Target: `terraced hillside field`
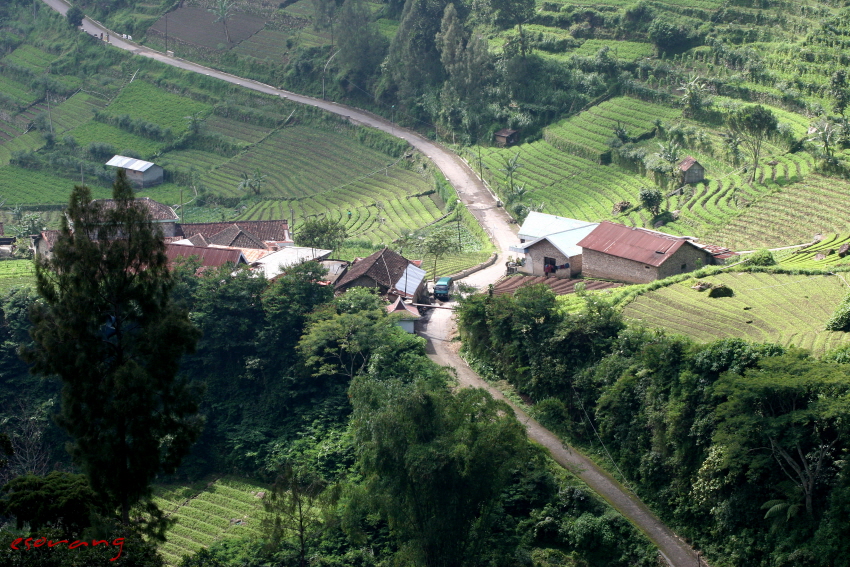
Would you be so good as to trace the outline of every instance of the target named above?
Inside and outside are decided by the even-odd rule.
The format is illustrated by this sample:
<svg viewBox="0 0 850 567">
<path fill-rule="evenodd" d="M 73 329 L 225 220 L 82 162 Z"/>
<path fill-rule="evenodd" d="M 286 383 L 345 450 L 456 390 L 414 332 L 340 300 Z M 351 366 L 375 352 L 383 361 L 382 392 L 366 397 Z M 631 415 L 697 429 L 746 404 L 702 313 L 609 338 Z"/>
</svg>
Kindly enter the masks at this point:
<svg viewBox="0 0 850 567">
<path fill-rule="evenodd" d="M 652 327 L 660 327 L 672 333 L 685 335 L 703 343 L 732 336 L 759 342 L 770 342 L 807 348 L 818 354 L 850 342 L 850 333 L 824 331 L 823 326 L 848 291 L 848 287 L 838 276 L 809 276 L 760 273 L 727 273 L 703 279 L 712 283 L 722 283 L 734 290 L 734 297 L 710 298 L 707 291 L 699 292 L 691 288 L 693 280 L 671 285 L 642 295 L 625 307 L 623 314 L 628 319 Z"/>
<path fill-rule="evenodd" d="M 705 237 L 707 241 L 738 249 L 753 249 L 761 247 L 778 247 L 811 241 L 813 235 L 846 232 L 850 229 L 850 205 L 847 198 L 849 183 L 844 180 L 838 180 L 811 173 L 803 180 L 793 184 L 777 188 L 776 192 L 766 196 L 746 208 L 722 227 L 708 233 Z"/>
<path fill-rule="evenodd" d="M 602 103 L 576 115 L 546 128 L 544 132 L 544 138 L 555 147 L 596 162 L 608 162 L 603 156 L 611 150 L 607 142 L 614 137 L 614 129 L 619 125 L 628 129 L 630 137 L 639 136 L 651 131 L 655 120 L 669 121 L 681 115 L 681 111 L 664 106 L 643 101 L 629 97 L 618 97 Z"/>
<path fill-rule="evenodd" d="M 169 567 L 176 567 L 180 562 L 182 556 L 191 554 L 219 540 L 229 537 L 251 536 L 258 537 L 262 535 L 261 525 L 263 514 L 262 497 L 268 487 L 234 478 L 224 478 L 216 480 L 204 487 L 176 485 L 155 487 L 153 500 L 169 517 L 177 520 L 177 524 L 167 531 L 167 542 L 161 545 L 159 549 Z"/>
<path fill-rule="evenodd" d="M 850 234 L 830 234 L 824 235 L 821 241 L 813 245 L 774 254 L 780 266 L 785 268 L 805 270 L 816 269 L 850 268 L 850 255 L 840 255 L 841 247 L 850 243 Z"/>
</svg>

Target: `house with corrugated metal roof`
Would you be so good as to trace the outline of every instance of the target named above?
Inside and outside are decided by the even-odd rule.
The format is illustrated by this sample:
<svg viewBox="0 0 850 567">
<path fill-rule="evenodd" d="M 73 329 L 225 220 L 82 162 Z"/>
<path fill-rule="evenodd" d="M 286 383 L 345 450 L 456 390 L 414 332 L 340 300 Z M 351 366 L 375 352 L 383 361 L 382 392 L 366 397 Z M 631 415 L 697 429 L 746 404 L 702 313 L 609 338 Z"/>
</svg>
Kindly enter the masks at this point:
<svg viewBox="0 0 850 567">
<path fill-rule="evenodd" d="M 699 245 L 693 237 L 671 235 L 651 230 L 604 221 L 577 244 L 582 248 L 583 270 L 585 276 L 635 283 L 646 283 L 678 274 L 692 271 L 704 266 L 714 263 L 713 254 L 704 247 Z"/>
<path fill-rule="evenodd" d="M 681 161 L 678 167 L 682 184 L 702 183 L 705 178 L 705 169 L 694 157 L 690 156 Z"/>
<path fill-rule="evenodd" d="M 225 248 L 198 247 L 186 245 L 170 244 L 166 244 L 166 255 L 171 266 L 180 259 L 197 258 L 201 263 L 200 268 L 207 269 L 222 266 L 229 263 L 235 265 L 248 263 L 240 250 Z"/>
<path fill-rule="evenodd" d="M 582 272 L 582 248 L 577 244 L 598 226 L 599 224 L 531 211 L 519 230 L 520 245 L 511 247 L 510 250 L 524 255 L 524 261 L 519 271 L 536 276 L 552 276 L 562 278 L 573 278 Z"/>
<path fill-rule="evenodd" d="M 122 169 L 126 172 L 127 178 L 135 187 L 140 188 L 152 187 L 163 183 L 164 171 L 162 167 L 158 166 L 151 162 L 123 156 L 115 155 L 104 165 L 115 167 Z"/>
<path fill-rule="evenodd" d="M 421 300 L 425 293 L 425 279 L 426 271 L 413 262 L 408 260 L 390 249 L 384 248 L 363 259 L 355 260 L 344 274 L 339 277 L 334 286 L 336 292 L 341 293 L 352 287 L 367 287 L 377 289 L 379 294 L 394 297 L 402 297 L 417 302 Z"/>
</svg>

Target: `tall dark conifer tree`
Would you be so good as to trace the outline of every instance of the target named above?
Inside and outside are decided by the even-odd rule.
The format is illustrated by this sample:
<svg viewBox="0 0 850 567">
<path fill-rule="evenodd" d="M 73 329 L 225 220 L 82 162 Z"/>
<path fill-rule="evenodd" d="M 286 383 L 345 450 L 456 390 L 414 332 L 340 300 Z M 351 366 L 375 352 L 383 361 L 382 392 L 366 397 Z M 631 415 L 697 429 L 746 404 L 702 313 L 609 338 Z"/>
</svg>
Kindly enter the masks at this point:
<svg viewBox="0 0 850 567">
<path fill-rule="evenodd" d="M 86 474 L 95 493 L 119 511 L 123 524 L 129 524 L 131 507 L 142 501 L 154 520 L 147 528 L 161 527 L 161 515 L 150 500 L 150 485 L 157 474 L 172 472 L 200 433 L 203 421 L 198 414 L 199 389 L 178 377 L 180 358 L 194 348 L 199 333 L 184 311 L 174 308 L 169 297 L 172 285 L 161 231 L 153 226 L 148 210 L 133 199 L 133 191 L 122 171 L 114 183 L 114 200 L 102 202 L 93 201 L 88 187 L 75 187 L 52 258 L 36 260 L 37 289 L 42 298 L 32 309 L 34 349 L 24 353 L 36 373 L 59 376 L 63 383 L 61 415 L 57 419 L 73 439 L 69 448 L 75 462 Z"/>
</svg>

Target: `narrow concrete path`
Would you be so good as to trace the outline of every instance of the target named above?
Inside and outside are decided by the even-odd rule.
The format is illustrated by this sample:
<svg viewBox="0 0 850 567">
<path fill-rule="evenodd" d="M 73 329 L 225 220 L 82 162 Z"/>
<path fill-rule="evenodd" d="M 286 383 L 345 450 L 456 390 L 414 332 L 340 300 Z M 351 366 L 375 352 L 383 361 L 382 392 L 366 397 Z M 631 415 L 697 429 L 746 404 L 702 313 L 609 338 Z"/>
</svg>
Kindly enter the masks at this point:
<svg viewBox="0 0 850 567">
<path fill-rule="evenodd" d="M 344 117 L 353 123 L 373 127 L 407 141 L 433 161 L 455 188 L 462 201 L 492 238 L 499 251 L 499 257 L 494 265 L 464 278 L 466 283 L 482 288 L 498 279 L 505 271 L 504 263 L 510 247 L 516 240 L 516 231 L 504 209 L 497 206 L 497 198 L 478 178 L 467 164 L 451 151 L 415 132 L 400 127 L 381 117 L 366 111 L 284 90 L 256 81 L 239 77 L 162 53 L 118 37 L 98 22 L 85 17 L 81 31 L 99 36 L 108 34 L 112 46 L 186 70 L 217 78 L 258 92 L 283 97 L 295 102 L 316 107 Z M 508 401 L 527 430 L 529 437 L 547 448 L 557 462 L 578 476 L 593 490 L 609 502 L 654 542 L 671 567 L 695 567 L 698 562 L 696 553 L 664 524 L 632 493 L 628 491 L 581 453 L 563 443 L 553 434 L 528 416 L 525 412 Z M 456 369 L 461 386 L 485 388 L 496 398 L 504 399 L 503 395 L 473 372 L 453 348 L 450 340 L 456 333 L 453 312 L 434 308 L 423 335 L 428 339 L 429 356 L 439 364 Z M 47 5 L 64 15 L 70 7 L 64 0 L 41 0 Z"/>
</svg>

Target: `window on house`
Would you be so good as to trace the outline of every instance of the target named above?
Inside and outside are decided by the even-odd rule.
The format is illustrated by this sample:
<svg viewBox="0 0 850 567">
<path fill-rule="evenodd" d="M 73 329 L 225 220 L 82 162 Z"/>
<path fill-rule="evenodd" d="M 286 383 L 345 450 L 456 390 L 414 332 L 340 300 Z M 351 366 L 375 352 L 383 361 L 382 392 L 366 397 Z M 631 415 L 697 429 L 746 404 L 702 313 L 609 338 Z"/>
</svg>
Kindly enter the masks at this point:
<svg viewBox="0 0 850 567">
<path fill-rule="evenodd" d="M 556 265 L 556 261 L 554 258 L 548 257 L 544 257 L 543 259 L 544 265 L 552 265 L 552 266 Z"/>
<path fill-rule="evenodd" d="M 684 272 L 687 271 L 687 266 L 684 262 L 681 266 L 681 270 Z"/>
</svg>

